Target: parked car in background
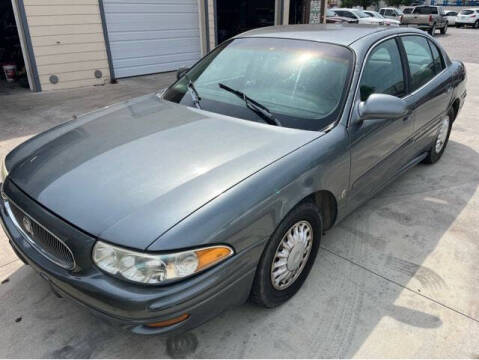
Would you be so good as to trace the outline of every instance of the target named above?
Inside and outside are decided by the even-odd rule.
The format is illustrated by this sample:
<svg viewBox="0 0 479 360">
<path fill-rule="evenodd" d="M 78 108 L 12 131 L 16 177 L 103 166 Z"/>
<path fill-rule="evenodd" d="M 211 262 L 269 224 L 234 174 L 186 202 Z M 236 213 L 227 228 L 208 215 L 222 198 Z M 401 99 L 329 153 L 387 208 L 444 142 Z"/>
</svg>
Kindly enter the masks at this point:
<svg viewBox="0 0 479 360">
<path fill-rule="evenodd" d="M 363 12 L 368 15 L 372 17 L 380 19 L 385 22 L 383 23 L 388 26 L 399 26 L 401 21 L 397 20 L 383 17 L 381 14 L 375 11 L 368 10 L 364 10 Z"/>
<path fill-rule="evenodd" d="M 465 64 L 450 59 L 442 47 L 432 37 L 416 29 L 351 25 L 347 27 L 317 24 L 259 28 L 239 35 L 220 44 L 189 69 L 178 71 L 176 81 L 162 93 L 153 93 L 91 112 L 29 139 L 8 154 L 1 167 L 0 221 L 15 252 L 50 284 L 53 291 L 134 332 L 152 334 L 186 331 L 249 299 L 266 308 L 278 306 L 297 294 L 314 264 L 323 234 L 411 167 L 421 162 L 432 164 L 438 161 L 446 149 L 450 131 L 466 97 Z M 1 311 L 22 312 L 24 303 Z M 57 331 L 75 331 L 75 322 Z M 22 336 L 37 336 L 27 331 Z"/>
<path fill-rule="evenodd" d="M 472 8 L 470 9 L 464 9 L 460 11 L 456 18 L 456 27 L 471 26 L 475 28 L 479 28 L 479 9 Z"/>
<path fill-rule="evenodd" d="M 455 11 L 447 10 L 449 11 L 445 11 L 445 13 L 448 23 L 449 26 L 455 26 L 456 22 L 456 20 L 458 13 L 459 12 Z"/>
<path fill-rule="evenodd" d="M 378 19 L 370 16 L 366 14 L 361 10 L 357 9 L 343 8 L 334 8 L 330 10 L 333 11 L 336 15 L 347 18 L 355 20 L 357 20 L 358 24 L 365 24 L 384 25 L 384 21 L 382 19 Z"/>
<path fill-rule="evenodd" d="M 353 24 L 354 23 L 358 23 L 358 20 L 347 17 L 338 16 L 334 11 L 327 9 L 326 14 L 326 23 L 349 23 Z"/>
<path fill-rule="evenodd" d="M 399 20 L 400 18 L 403 14 L 403 12 L 399 9 L 397 8 L 388 7 L 384 8 L 380 8 L 379 12 L 383 17 L 396 20 Z"/>
<path fill-rule="evenodd" d="M 403 11 L 403 15 L 406 14 L 411 14 L 413 12 L 414 8 L 415 7 L 407 7 L 402 10 Z"/>
<path fill-rule="evenodd" d="M 404 14 L 401 18 L 401 24 L 418 28 L 427 31 L 433 36 L 438 28 L 440 30 L 441 34 L 445 34 L 447 32 L 448 22 L 442 7 L 438 6 L 423 5 L 421 6 L 416 6 L 411 14 Z"/>
</svg>

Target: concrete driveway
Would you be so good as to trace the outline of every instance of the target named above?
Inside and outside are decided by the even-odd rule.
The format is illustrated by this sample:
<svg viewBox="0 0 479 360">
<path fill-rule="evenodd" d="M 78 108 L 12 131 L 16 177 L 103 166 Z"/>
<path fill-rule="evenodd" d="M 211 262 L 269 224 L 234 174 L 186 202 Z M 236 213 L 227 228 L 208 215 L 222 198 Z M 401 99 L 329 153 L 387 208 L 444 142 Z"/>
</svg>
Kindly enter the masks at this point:
<svg viewBox="0 0 479 360">
<path fill-rule="evenodd" d="M 0 236 L 0 357 L 118 357 L 122 358 L 181 357 L 479 357 L 479 154 L 479 55 L 468 54 L 468 96 L 466 104 L 454 125 L 448 147 L 442 159 L 434 166 L 419 165 L 407 173 L 346 219 L 323 238 L 319 255 L 307 282 L 293 299 L 279 308 L 267 310 L 248 304 L 233 309 L 184 336 L 168 338 L 138 336 L 110 326 L 90 315 L 88 311 L 65 300 L 56 298 L 45 281 L 17 259 L 10 249 L 4 234 Z M 122 80 L 120 84 L 65 92 L 0 97 L 0 156 L 32 135 L 83 112 L 160 88 L 171 81 L 173 74 Z M 449 29 L 448 36 L 440 38 L 456 53 L 454 37 L 463 38 L 462 31 L 473 31 L 476 35 L 464 46 L 476 48 L 478 31 Z"/>
</svg>

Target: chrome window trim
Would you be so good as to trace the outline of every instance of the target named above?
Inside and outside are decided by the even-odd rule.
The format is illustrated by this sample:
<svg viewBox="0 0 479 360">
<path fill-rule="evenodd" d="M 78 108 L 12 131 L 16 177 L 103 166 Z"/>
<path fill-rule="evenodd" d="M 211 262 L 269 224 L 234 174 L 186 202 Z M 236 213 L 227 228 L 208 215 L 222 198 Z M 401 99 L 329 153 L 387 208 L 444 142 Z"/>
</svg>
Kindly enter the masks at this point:
<svg viewBox="0 0 479 360">
<path fill-rule="evenodd" d="M 372 52 L 377 46 L 386 41 L 394 38 L 398 38 L 404 36 L 417 36 L 425 38 L 427 40 L 431 40 L 427 36 L 417 33 L 409 33 L 405 32 L 407 33 L 394 34 L 387 37 L 381 39 L 370 47 L 364 58 L 354 93 L 352 104 L 349 114 L 347 124 L 348 128 L 351 124 L 351 120 L 352 114 L 356 100 L 358 96 L 359 86 L 367 60 Z M 402 99 L 406 99 L 409 97 L 414 95 L 421 90 L 437 77 L 445 71 L 446 71 L 448 66 L 446 62 L 444 61 L 445 66 L 443 70 L 437 74 L 427 82 L 420 87 L 400 98 Z M 440 50 L 440 55 L 444 57 L 441 51 Z M 409 69 L 409 65 L 407 64 L 407 65 Z"/>
<path fill-rule="evenodd" d="M 22 209 L 14 202 L 8 198 L 4 201 L 4 205 L 8 215 L 11 220 L 16 228 L 32 247 L 36 250 L 42 255 L 50 261 L 66 270 L 71 270 L 76 268 L 76 262 L 73 253 L 69 247 L 57 236 L 47 229 L 31 216 Z M 18 223 L 12 211 L 10 206 L 10 202 L 16 206 L 19 210 L 27 216 L 39 226 L 62 244 L 63 244 L 70 254 L 73 262 L 72 266 L 66 266 L 55 259 L 46 251 L 39 246 L 21 227 Z"/>
</svg>

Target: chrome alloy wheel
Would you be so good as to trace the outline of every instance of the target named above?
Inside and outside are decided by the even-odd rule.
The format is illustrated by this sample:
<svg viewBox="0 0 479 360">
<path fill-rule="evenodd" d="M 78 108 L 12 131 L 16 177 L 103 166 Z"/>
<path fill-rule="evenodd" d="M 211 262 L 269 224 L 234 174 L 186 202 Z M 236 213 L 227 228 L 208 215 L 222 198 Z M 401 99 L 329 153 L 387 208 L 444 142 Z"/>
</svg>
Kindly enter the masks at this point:
<svg viewBox="0 0 479 360">
<path fill-rule="evenodd" d="M 435 148 L 436 153 L 440 153 L 447 139 L 448 129 L 449 129 L 449 125 L 450 119 L 449 121 L 449 116 L 446 116 L 441 122 L 439 129 L 439 130 L 436 141 Z"/>
<path fill-rule="evenodd" d="M 286 232 L 279 244 L 276 251 L 271 268 L 271 279 L 273 287 L 278 290 L 284 290 L 294 283 L 304 269 L 310 255 L 313 241 L 313 230 L 310 223 L 304 220 L 296 223 Z"/>
</svg>

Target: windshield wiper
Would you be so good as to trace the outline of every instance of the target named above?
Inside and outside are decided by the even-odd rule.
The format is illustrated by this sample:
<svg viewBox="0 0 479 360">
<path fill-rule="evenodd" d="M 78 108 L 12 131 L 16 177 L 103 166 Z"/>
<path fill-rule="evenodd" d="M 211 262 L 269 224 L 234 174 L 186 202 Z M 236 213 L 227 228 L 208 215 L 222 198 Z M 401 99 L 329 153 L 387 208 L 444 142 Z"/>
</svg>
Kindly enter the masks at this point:
<svg viewBox="0 0 479 360">
<path fill-rule="evenodd" d="M 192 98 L 193 104 L 199 109 L 201 109 L 200 102 L 201 98 L 194 85 L 194 84 L 187 74 L 184 74 L 184 76 L 187 80 L 188 81 L 187 86 L 188 91 L 190 95 Z"/>
<path fill-rule="evenodd" d="M 278 126 L 282 126 L 278 119 L 277 120 L 271 112 L 270 112 L 268 108 L 249 97 L 241 91 L 234 89 L 222 83 L 218 83 L 219 87 L 235 95 L 243 100 L 248 108 L 253 111 L 264 119 L 265 119 L 267 123 Z"/>
</svg>

